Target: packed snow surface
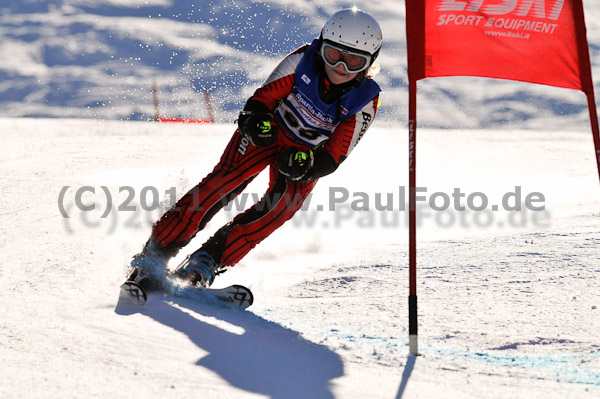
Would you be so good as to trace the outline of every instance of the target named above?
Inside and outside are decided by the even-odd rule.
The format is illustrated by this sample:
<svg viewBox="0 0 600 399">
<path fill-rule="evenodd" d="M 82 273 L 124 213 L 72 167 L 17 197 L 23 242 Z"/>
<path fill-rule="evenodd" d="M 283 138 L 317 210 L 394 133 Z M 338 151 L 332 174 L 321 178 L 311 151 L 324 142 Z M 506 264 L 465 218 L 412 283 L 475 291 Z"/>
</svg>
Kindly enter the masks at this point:
<svg viewBox="0 0 600 399">
<path fill-rule="evenodd" d="M 337 173 L 321 179 L 305 209 L 215 282 L 216 288 L 238 282 L 252 288 L 256 303 L 244 312 L 153 293 L 143 308 L 132 308 L 119 301 L 119 287 L 130 257 L 141 249 L 154 222 L 174 197 L 179 197 L 213 168 L 234 129 L 234 125 L 190 125 L 90 120 L 0 118 L 1 145 L 0 178 L 4 192 L 0 198 L 2 265 L 0 272 L 0 396 L 4 398 L 168 398 L 561 398 L 600 398 L 600 191 L 590 131 L 418 130 L 418 185 L 422 188 L 418 237 L 419 357 L 408 356 L 407 214 L 402 194 L 407 185 L 407 129 L 375 124 Z M 261 175 L 231 207 L 223 210 L 170 266 L 201 244 L 214 231 L 264 192 L 268 177 Z"/>
</svg>

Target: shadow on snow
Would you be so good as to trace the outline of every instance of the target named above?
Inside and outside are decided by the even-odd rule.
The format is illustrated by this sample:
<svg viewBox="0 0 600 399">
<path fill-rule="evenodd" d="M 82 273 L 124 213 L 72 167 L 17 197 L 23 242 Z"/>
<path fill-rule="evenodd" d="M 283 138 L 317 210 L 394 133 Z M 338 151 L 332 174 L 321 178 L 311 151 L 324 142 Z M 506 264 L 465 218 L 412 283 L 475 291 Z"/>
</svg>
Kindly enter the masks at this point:
<svg viewBox="0 0 600 399">
<path fill-rule="evenodd" d="M 235 387 L 247 391 L 265 395 L 275 399 L 312 398 L 333 398 L 330 388 L 330 380 L 343 376 L 343 363 L 340 357 L 325 346 L 313 343 L 301 337 L 299 333 L 264 319 L 248 311 L 227 308 L 199 303 L 188 299 L 172 297 L 163 297 L 151 294 L 146 305 L 140 308 L 127 306 L 120 302 L 116 306 L 115 312 L 120 315 L 140 313 L 187 335 L 190 340 L 209 354 L 199 360 L 196 364 L 211 370 Z M 228 323 L 243 332 L 238 334 L 213 325 L 198 318 L 214 319 Z M 191 312 L 196 313 L 198 317 L 194 317 Z"/>
<path fill-rule="evenodd" d="M 412 355 L 409 355 L 402 375 L 402 379 L 395 399 L 402 399 L 406 388 L 409 381 L 415 365 L 416 360 L 416 356 Z"/>
</svg>

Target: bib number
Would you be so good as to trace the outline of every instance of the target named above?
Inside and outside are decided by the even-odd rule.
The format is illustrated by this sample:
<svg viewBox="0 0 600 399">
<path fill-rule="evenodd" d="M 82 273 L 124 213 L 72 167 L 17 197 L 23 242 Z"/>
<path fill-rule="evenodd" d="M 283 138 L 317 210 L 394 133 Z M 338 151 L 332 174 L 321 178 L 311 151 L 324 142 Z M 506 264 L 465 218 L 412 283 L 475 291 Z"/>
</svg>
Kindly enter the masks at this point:
<svg viewBox="0 0 600 399">
<path fill-rule="evenodd" d="M 301 127 L 296 117 L 293 113 L 286 109 L 284 116 L 285 120 L 290 127 L 293 128 L 297 135 L 304 139 L 310 141 L 314 141 L 322 135 L 317 131 L 312 129 L 308 129 Z"/>
</svg>

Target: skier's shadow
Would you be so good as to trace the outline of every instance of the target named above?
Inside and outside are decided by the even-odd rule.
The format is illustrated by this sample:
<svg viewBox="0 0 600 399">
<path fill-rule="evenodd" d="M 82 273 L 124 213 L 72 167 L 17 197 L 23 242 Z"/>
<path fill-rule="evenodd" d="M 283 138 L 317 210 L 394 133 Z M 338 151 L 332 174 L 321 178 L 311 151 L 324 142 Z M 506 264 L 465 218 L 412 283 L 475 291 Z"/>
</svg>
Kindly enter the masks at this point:
<svg viewBox="0 0 600 399">
<path fill-rule="evenodd" d="M 343 376 L 343 363 L 340 357 L 325 346 L 313 343 L 301 337 L 299 333 L 245 311 L 201 304 L 189 299 L 169 297 L 165 300 L 159 295 L 150 295 L 147 304 L 140 308 L 132 308 L 118 304 L 115 310 L 117 314 L 125 315 L 135 313 L 143 314 L 188 336 L 190 340 L 209 354 L 198 361 L 197 365 L 211 369 L 233 386 L 247 391 L 265 395 L 275 399 L 312 398 L 310 399 L 334 398 L 330 388 L 330 380 Z M 203 317 L 221 320 L 235 326 L 238 331 L 230 332 L 194 317 L 181 309 L 188 309 Z"/>
</svg>

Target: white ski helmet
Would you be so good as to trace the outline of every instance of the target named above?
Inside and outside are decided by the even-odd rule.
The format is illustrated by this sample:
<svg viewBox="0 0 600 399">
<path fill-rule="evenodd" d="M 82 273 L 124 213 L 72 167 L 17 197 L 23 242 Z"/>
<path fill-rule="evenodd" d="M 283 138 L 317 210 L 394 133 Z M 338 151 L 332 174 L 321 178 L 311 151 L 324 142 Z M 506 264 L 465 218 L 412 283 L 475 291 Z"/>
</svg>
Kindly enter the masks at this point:
<svg viewBox="0 0 600 399">
<path fill-rule="evenodd" d="M 371 63 L 374 61 L 378 54 L 382 44 L 382 32 L 378 23 L 372 16 L 365 12 L 354 7 L 349 9 L 344 9 L 337 12 L 330 17 L 325 24 L 321 32 L 321 38 L 330 42 L 341 45 L 345 47 L 370 54 L 372 58 Z"/>
</svg>

